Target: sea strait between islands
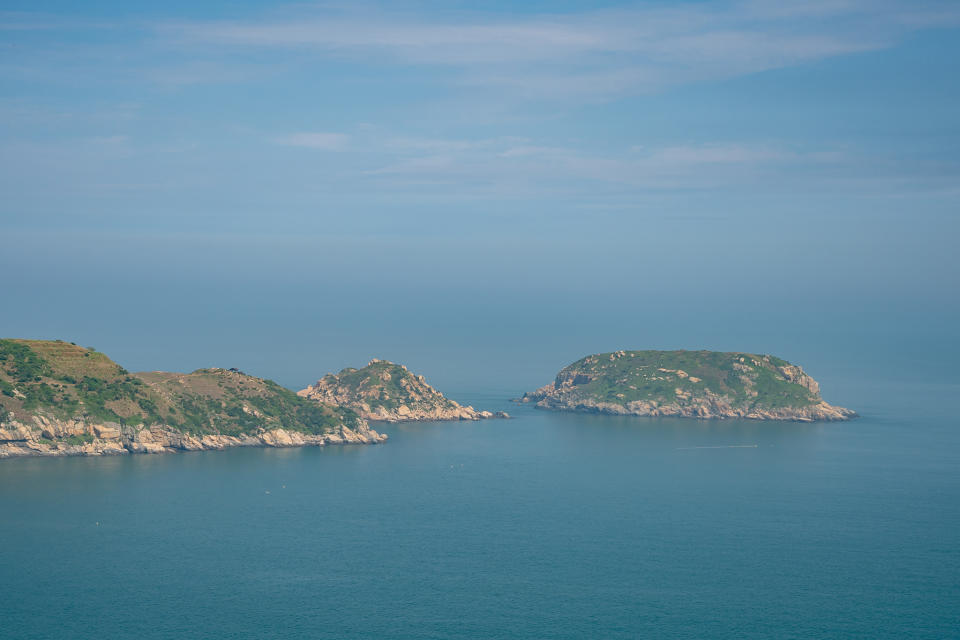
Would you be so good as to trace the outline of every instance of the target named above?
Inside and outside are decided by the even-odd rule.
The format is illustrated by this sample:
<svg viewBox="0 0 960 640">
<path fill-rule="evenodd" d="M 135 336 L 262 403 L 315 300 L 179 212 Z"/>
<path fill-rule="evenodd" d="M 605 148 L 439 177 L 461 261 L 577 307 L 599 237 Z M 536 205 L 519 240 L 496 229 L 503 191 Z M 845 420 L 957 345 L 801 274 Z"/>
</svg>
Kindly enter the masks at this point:
<svg viewBox="0 0 960 640">
<path fill-rule="evenodd" d="M 153 372 L 131 373 L 99 351 L 63 341 L 0 339 L 0 458 L 35 456 L 93 456 L 225 449 L 231 447 L 285 447 L 383 443 L 388 439 L 370 423 L 507 419 L 507 412 L 479 410 L 448 398 L 404 366 L 376 358 L 361 369 L 350 368 L 328 374 L 296 393 L 273 382 L 232 368 L 202 368 L 191 373 Z M 856 412 L 829 404 L 821 398 L 819 384 L 798 366 L 773 356 L 745 352 L 683 351 L 620 351 L 587 356 L 559 371 L 554 381 L 517 399 L 541 409 L 626 416 L 809 422 L 851 420 Z"/>
</svg>

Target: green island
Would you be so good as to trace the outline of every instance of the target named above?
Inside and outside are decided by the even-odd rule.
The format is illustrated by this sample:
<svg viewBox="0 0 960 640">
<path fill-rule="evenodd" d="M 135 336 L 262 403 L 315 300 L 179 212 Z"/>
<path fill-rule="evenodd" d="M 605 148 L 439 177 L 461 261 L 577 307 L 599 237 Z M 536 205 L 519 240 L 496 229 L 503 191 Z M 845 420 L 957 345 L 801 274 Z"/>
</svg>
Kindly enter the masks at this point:
<svg viewBox="0 0 960 640">
<path fill-rule="evenodd" d="M 473 420 L 510 417 L 504 412 L 479 411 L 470 406 L 463 406 L 449 398 L 428 384 L 423 376 L 414 374 L 402 365 L 374 358 L 364 368 L 345 368 L 337 374 L 327 374 L 312 385 L 298 392 L 300 396 L 322 403 L 349 408 L 367 420 L 390 422 L 456 420 Z"/>
<path fill-rule="evenodd" d="M 858 415 L 851 410 L 830 405 L 821 398 L 819 384 L 799 367 L 774 356 L 735 352 L 695 351 L 620 351 L 587 356 L 563 368 L 552 383 L 526 394 L 518 401 L 535 404 L 542 409 L 619 415 L 688 417 L 693 418 L 740 418 L 760 420 L 826 421 L 847 420 Z"/>
<path fill-rule="evenodd" d="M 0 457 L 31 455 L 97 455 L 215 449 L 236 446 L 293 446 L 382 442 L 386 437 L 369 428 L 367 421 L 351 409 L 307 400 L 271 381 L 248 375 L 235 369 L 206 368 L 189 373 L 152 372 L 130 373 L 100 352 L 61 341 L 2 339 L 0 343 Z"/>
<path fill-rule="evenodd" d="M 345 443 L 374 444 L 387 439 L 369 427 L 369 422 L 472 420 L 509 417 L 506 413 L 477 410 L 448 398 L 404 366 L 376 358 L 361 369 L 350 368 L 323 376 L 314 384 L 296 393 L 271 381 L 246 374 L 236 369 L 206 368 L 189 373 L 155 372 L 131 373 L 100 352 L 63 341 L 2 339 L 0 343 L 0 458 L 27 456 L 104 455 L 218 449 L 237 446 L 320 446 Z M 682 351 L 620 351 L 587 356 L 562 369 L 553 382 L 518 399 L 542 409 L 621 415 L 809 421 L 848 420 L 858 414 L 823 401 L 818 383 L 801 368 L 775 356 L 744 352 Z"/>
</svg>

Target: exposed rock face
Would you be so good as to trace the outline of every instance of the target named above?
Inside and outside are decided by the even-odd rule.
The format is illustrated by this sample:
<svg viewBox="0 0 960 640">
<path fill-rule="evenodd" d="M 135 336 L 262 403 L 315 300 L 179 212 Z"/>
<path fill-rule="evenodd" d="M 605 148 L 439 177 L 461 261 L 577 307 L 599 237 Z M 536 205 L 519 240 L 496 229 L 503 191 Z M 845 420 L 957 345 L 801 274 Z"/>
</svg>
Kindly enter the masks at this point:
<svg viewBox="0 0 960 640">
<path fill-rule="evenodd" d="M 30 440 L 32 436 L 32 432 L 28 427 L 14 423 L 6 423 L 0 431 L 0 443 L 15 442 L 22 442 Z"/>
<path fill-rule="evenodd" d="M 367 420 L 390 422 L 415 421 L 473 420 L 510 417 L 504 412 L 479 411 L 470 406 L 463 406 L 448 398 L 428 384 L 422 376 L 413 374 L 404 366 L 384 360 L 375 359 L 362 369 L 347 368 L 336 374 L 328 374 L 311 386 L 298 392 L 299 396 L 326 404 L 351 409 Z"/>
<path fill-rule="evenodd" d="M 518 401 L 532 402 L 542 409 L 622 415 L 704 418 L 736 418 L 809 422 L 847 420 L 857 415 L 854 411 L 830 405 L 821 398 L 819 384 L 799 367 L 775 357 L 735 352 L 727 353 L 700 351 L 621 351 L 589 356 L 563 369 L 553 383 L 526 394 Z"/>
<path fill-rule="evenodd" d="M 350 410 L 308 401 L 271 381 L 244 374 L 236 369 L 201 369 L 188 374 L 164 372 L 130 373 L 101 353 L 62 341 L 0 340 L 0 458 L 30 455 L 104 455 L 218 449 L 236 446 L 286 447 L 352 443 L 369 444 L 385 441 L 386 437 L 369 428 L 368 422 Z"/>
<path fill-rule="evenodd" d="M 148 453 L 155 454 L 182 451 L 217 450 L 241 446 L 281 447 L 324 446 L 328 444 L 374 444 L 384 442 L 388 437 L 370 428 L 366 421 L 359 421 L 355 429 L 344 427 L 324 434 L 312 434 L 278 428 L 257 430 L 251 433 L 236 435 L 213 434 L 191 435 L 168 425 L 136 426 L 89 423 L 79 420 L 64 421 L 43 417 L 44 428 L 23 424 L 8 417 L 0 422 L 0 458 L 31 456 L 86 456 L 119 455 L 130 453 Z M 62 433 L 70 435 L 51 438 L 46 434 Z"/>
</svg>

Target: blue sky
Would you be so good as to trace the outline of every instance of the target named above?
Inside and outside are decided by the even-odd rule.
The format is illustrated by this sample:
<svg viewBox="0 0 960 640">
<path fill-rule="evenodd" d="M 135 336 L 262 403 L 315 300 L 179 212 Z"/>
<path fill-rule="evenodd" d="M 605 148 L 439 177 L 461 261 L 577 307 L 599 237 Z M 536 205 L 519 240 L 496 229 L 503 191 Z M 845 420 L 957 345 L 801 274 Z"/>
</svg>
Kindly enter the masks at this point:
<svg viewBox="0 0 960 640">
<path fill-rule="evenodd" d="M 488 371 L 515 357 L 511 375 L 524 381 L 591 350 L 675 346 L 768 350 L 801 360 L 816 357 L 819 345 L 862 337 L 865 352 L 897 331 L 921 326 L 942 349 L 955 350 L 957 216 L 960 199 L 960 7 L 956 3 L 836 0 L 609 3 L 557 2 L 500 3 L 8 2 L 0 4 L 0 264 L 13 310 L 0 317 L 0 334 L 72 339 L 93 344 L 135 368 L 241 365 L 294 386 L 332 369 L 380 355 L 421 365 L 459 385 L 474 382 L 450 362 L 489 358 Z M 799 326 L 846 326 L 830 336 L 777 332 L 787 319 Z"/>
</svg>

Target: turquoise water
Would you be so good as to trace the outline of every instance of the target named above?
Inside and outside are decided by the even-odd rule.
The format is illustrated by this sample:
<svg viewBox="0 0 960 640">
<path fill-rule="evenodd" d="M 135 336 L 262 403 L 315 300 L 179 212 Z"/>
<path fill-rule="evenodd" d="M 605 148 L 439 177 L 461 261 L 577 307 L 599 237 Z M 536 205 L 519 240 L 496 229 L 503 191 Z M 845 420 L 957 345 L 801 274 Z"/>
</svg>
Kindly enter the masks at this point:
<svg viewBox="0 0 960 640">
<path fill-rule="evenodd" d="M 957 464 L 960 433 L 950 408 L 959 388 L 949 384 L 845 383 L 830 388 L 865 417 L 849 423 L 812 425 L 631 419 L 546 413 L 504 402 L 509 392 L 465 398 L 480 407 L 505 408 L 517 416 L 511 421 L 385 426 L 392 439 L 385 446 L 282 450 L 261 449 L 100 459 L 33 459 L 0 461 L 0 589 L 3 638 L 638 638 L 943 638 L 960 636 L 960 475 Z"/>
</svg>

